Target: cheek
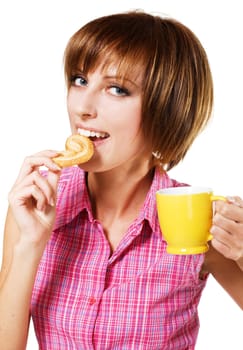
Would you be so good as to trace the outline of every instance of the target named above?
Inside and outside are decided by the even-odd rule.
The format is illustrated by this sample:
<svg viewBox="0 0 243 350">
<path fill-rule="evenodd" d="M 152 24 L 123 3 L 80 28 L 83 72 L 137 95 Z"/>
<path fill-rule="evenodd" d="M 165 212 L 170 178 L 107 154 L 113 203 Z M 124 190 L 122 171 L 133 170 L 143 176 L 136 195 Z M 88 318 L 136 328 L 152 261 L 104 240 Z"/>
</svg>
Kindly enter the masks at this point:
<svg viewBox="0 0 243 350">
<path fill-rule="evenodd" d="M 133 123 L 130 119 L 127 123 L 122 126 L 119 127 L 115 130 L 117 130 L 115 140 L 116 144 L 120 147 L 122 151 L 128 148 L 131 152 L 138 152 L 139 149 L 144 147 L 144 139 L 142 133 L 141 126 L 140 128 L 140 123 Z"/>
<path fill-rule="evenodd" d="M 113 117 L 116 116 L 114 120 L 114 125 L 118 126 L 118 124 L 121 131 L 122 129 L 126 130 L 128 136 L 129 135 L 133 135 L 137 134 L 140 130 L 141 122 L 141 107 L 140 103 L 136 102 L 138 103 L 131 103 L 126 105 L 120 106 L 122 107 L 115 109 L 117 110 L 113 113 Z"/>
<path fill-rule="evenodd" d="M 72 112 L 72 110 L 74 107 L 74 99 L 72 94 L 68 93 L 67 95 L 66 102 L 68 112 Z"/>
<path fill-rule="evenodd" d="M 127 123 L 127 132 L 130 139 L 137 139 L 137 140 L 141 139 L 142 135 L 141 126 L 141 108 L 139 107 L 135 108 L 133 108 L 130 113 Z"/>
<path fill-rule="evenodd" d="M 75 113 L 75 106 L 76 106 L 74 97 L 73 96 L 69 94 L 68 96 L 67 94 L 66 102 L 67 110 L 69 118 L 69 120 L 72 127 L 72 121 L 74 117 Z"/>
</svg>

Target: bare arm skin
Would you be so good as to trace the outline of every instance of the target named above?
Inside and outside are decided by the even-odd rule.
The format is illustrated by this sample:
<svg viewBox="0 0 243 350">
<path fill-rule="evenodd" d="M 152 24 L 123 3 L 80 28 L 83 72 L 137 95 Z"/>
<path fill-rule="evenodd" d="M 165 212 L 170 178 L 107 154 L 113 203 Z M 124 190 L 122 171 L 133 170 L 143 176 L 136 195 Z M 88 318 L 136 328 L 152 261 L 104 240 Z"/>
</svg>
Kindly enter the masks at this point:
<svg viewBox="0 0 243 350">
<path fill-rule="evenodd" d="M 241 308 L 243 311 L 243 201 L 238 197 L 234 197 L 228 202 L 217 201 L 215 208 L 215 213 L 211 230 L 214 237 L 210 249 L 206 255 L 204 266 L 203 268 L 214 276 L 214 277 L 220 284 L 231 296 Z"/>
<path fill-rule="evenodd" d="M 11 211 L 9 209 L 5 227 L 4 253 L 0 280 L 0 343 L 4 345 L 4 349 L 9 350 L 19 349 L 20 350 L 25 349 L 27 340 L 29 325 L 29 312 L 31 295 L 35 278 L 37 267 L 43 251 L 43 246 L 36 246 L 27 241 L 26 242 L 22 241 L 18 232 L 18 228 L 13 218 Z"/>
<path fill-rule="evenodd" d="M 21 170 L 18 178 L 9 195 L 9 200 L 10 206 L 7 216 L 5 226 L 3 252 L 3 258 L 0 276 L 0 344 L 7 350 L 23 350 L 26 348 L 29 326 L 30 314 L 29 314 L 31 295 L 38 265 L 51 232 L 55 217 L 55 206 L 54 204 L 59 172 L 56 167 L 52 163 L 50 157 L 53 154 L 47 151 L 26 159 Z M 38 169 L 40 165 L 46 165 L 50 170 L 47 178 L 43 178 L 40 174 Z"/>
<path fill-rule="evenodd" d="M 206 256 L 205 260 L 204 269 L 213 275 L 213 276 L 217 281 L 227 292 L 234 300 L 240 307 L 243 311 L 243 272 L 236 263 L 232 260 L 226 258 L 212 247 L 211 247 Z"/>
</svg>

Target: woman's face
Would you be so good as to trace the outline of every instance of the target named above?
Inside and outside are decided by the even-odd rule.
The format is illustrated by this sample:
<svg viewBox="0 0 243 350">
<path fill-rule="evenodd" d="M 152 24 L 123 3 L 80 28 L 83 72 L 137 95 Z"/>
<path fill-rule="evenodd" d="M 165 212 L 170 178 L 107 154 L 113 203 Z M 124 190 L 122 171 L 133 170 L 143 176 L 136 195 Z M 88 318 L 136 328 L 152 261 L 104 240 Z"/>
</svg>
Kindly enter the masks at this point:
<svg viewBox="0 0 243 350">
<path fill-rule="evenodd" d="M 72 78 L 72 83 L 67 95 L 67 104 L 72 133 L 78 133 L 90 137 L 94 144 L 95 148 L 95 152 L 93 158 L 87 163 L 81 166 L 86 170 L 95 169 L 95 171 L 103 171 L 126 165 L 133 167 L 144 159 L 149 157 L 145 149 L 145 142 L 140 125 L 141 125 L 142 75 L 133 75 L 128 79 L 123 80 L 116 74 L 116 68 L 109 68 L 102 71 L 100 67 L 87 75 L 78 70 Z"/>
</svg>

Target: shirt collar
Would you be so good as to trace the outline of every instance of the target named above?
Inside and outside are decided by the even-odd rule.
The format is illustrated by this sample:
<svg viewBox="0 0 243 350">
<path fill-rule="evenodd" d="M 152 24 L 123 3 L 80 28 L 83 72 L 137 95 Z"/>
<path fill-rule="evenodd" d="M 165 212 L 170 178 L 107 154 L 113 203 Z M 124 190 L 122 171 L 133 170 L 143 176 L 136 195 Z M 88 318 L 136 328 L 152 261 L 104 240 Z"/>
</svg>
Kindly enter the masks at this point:
<svg viewBox="0 0 243 350">
<path fill-rule="evenodd" d="M 173 187 L 177 185 L 175 184 L 179 184 L 174 180 L 170 179 L 170 178 L 166 172 L 161 170 L 161 168 L 157 167 L 156 166 L 154 173 L 154 175 L 152 183 L 150 189 L 147 194 L 144 204 L 140 212 L 140 214 L 138 220 L 141 222 L 145 220 L 148 222 L 153 232 L 158 232 L 160 235 L 160 230 L 158 222 L 157 210 L 156 203 L 156 192 L 160 189 L 168 187 Z"/>
<path fill-rule="evenodd" d="M 71 167 L 63 169 L 59 182 L 57 196 L 57 218 L 54 227 L 56 229 L 70 222 L 82 211 L 86 211 L 91 222 L 94 220 L 86 182 L 86 176 L 84 171 L 78 167 Z M 162 188 L 180 186 L 181 184 L 170 178 L 166 172 L 162 172 L 158 166 L 154 172 L 153 180 L 150 189 L 147 194 L 146 198 L 138 216 L 137 223 L 141 223 L 146 219 L 153 231 L 159 231 L 156 205 L 156 191 Z"/>
<path fill-rule="evenodd" d="M 81 211 L 85 210 L 88 214 L 89 220 L 92 221 L 93 219 L 90 200 L 89 199 L 88 190 L 86 184 L 86 177 L 84 171 L 78 167 L 71 167 L 63 169 L 59 182 L 58 186 L 57 197 L 57 218 L 54 227 L 56 229 L 72 221 Z"/>
</svg>

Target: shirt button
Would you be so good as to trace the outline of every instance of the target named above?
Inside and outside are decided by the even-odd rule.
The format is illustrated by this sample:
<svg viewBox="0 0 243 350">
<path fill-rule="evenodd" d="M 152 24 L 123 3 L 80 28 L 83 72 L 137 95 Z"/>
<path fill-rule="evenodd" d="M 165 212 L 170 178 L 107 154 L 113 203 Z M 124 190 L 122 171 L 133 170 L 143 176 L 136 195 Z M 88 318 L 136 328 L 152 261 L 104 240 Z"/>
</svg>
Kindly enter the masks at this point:
<svg viewBox="0 0 243 350">
<path fill-rule="evenodd" d="M 97 300 L 93 297 L 90 297 L 89 300 L 89 305 L 93 305 L 96 301 Z"/>
</svg>

